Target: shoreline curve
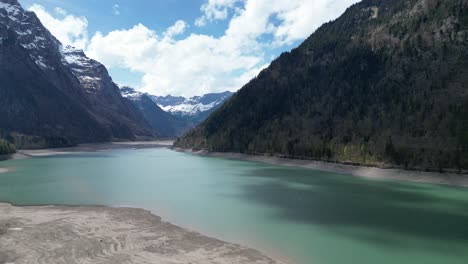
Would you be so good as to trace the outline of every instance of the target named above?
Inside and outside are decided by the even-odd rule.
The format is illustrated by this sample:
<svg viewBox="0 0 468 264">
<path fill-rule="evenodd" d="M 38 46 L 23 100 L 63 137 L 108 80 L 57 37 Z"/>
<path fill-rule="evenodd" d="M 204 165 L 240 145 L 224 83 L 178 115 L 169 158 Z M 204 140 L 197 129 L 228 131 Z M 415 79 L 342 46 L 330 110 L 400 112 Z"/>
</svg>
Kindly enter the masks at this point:
<svg viewBox="0 0 468 264">
<path fill-rule="evenodd" d="M 286 263 L 273 259 L 254 249 L 237 244 L 222 241 L 172 224 L 164 221 L 159 217 L 144 209 L 130 208 L 117 208 L 93 206 L 16 206 L 0 202 L 0 261 L 8 263 L 20 263 L 31 264 L 40 262 L 51 263 L 83 263 L 103 262 L 116 263 L 200 263 L 239 264 L 246 263 L 269 264 L 282 264 Z"/>
<path fill-rule="evenodd" d="M 459 174 L 447 172 L 442 173 L 438 172 L 432 172 L 412 170 L 407 170 L 392 168 L 384 168 L 361 166 L 327 162 L 322 161 L 304 160 L 285 158 L 273 156 L 256 155 L 228 152 L 212 152 L 204 150 L 198 150 L 175 147 L 171 150 L 207 157 L 214 157 L 231 159 L 258 162 L 281 166 L 299 167 L 342 174 L 350 174 L 356 177 L 360 177 L 370 179 L 393 180 L 444 185 L 468 188 L 468 174 Z"/>
</svg>

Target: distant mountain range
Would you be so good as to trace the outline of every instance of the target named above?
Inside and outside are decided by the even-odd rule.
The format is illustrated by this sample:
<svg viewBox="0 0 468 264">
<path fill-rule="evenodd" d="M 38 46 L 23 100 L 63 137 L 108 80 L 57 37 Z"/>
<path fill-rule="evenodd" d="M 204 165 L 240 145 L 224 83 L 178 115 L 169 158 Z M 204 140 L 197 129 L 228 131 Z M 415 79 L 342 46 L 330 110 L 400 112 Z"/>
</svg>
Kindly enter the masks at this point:
<svg viewBox="0 0 468 264">
<path fill-rule="evenodd" d="M 232 92 L 227 91 L 220 93 L 212 93 L 206 94 L 202 96 L 196 96 L 187 98 L 180 96 L 151 96 L 152 100 L 160 106 L 164 111 L 180 116 L 192 116 L 202 115 L 215 110 L 219 106 L 232 96 Z"/>
<path fill-rule="evenodd" d="M 130 140 L 160 137 L 173 137 L 181 134 L 202 120 L 193 118 L 186 120 L 164 112 L 148 97 L 142 95 L 140 100 L 122 96 L 118 87 L 113 81 L 104 65 L 87 57 L 83 51 L 69 46 L 63 46 L 42 24 L 34 13 L 23 9 L 17 0 L 0 0 L 0 138 L 4 138 L 22 148 L 27 148 L 65 146 L 83 142 L 97 142 L 117 140 Z M 209 111 L 208 106 L 204 106 L 197 111 L 193 111 L 194 115 Z"/>
<path fill-rule="evenodd" d="M 122 87 L 121 90 L 122 95 L 133 103 L 136 108 L 139 109 L 146 120 L 158 133 L 158 135 L 165 137 L 170 137 L 179 136 L 188 131 L 202 121 L 212 112 L 216 109 L 227 99 L 233 94 L 231 92 L 217 93 L 209 94 L 190 98 L 169 96 L 156 96 L 145 93 L 138 92 L 134 89 L 129 87 Z"/>
<path fill-rule="evenodd" d="M 188 98 L 180 96 L 176 97 L 171 95 L 165 96 L 150 96 L 153 101 L 163 110 L 188 122 L 194 124 L 191 128 L 205 120 L 209 115 L 217 109 L 234 94 L 231 92 L 227 91 L 220 93 L 211 93 L 200 96 L 196 96 Z"/>
<path fill-rule="evenodd" d="M 381 166 L 394 165 L 404 168 L 442 170 L 447 168 L 458 170 L 468 169 L 468 0 L 364 0 L 350 7 L 339 19 L 323 25 L 297 48 L 283 54 L 238 92 L 199 126 L 176 142 L 180 147 L 259 154 L 270 154 L 296 158 Z"/>
</svg>

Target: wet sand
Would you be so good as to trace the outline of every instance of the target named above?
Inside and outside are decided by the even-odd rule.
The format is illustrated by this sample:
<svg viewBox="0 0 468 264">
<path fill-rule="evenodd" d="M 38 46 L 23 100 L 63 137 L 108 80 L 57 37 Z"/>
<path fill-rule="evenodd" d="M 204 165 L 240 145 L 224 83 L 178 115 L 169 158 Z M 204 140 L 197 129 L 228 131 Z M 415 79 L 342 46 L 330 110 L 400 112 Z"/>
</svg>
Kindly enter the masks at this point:
<svg viewBox="0 0 468 264">
<path fill-rule="evenodd" d="M 34 207 L 18 207 L 7 204 L 0 203 L 0 263 L 34 264 L 39 263 L 106 263 L 110 264 L 131 263 L 156 263 L 160 264 L 193 263 L 216 263 L 237 264 L 246 263 L 267 264 L 282 263 L 272 259 L 253 249 L 207 237 L 195 232 L 179 227 L 163 221 L 158 217 L 143 209 L 125 208 L 48 206 Z"/>
<path fill-rule="evenodd" d="M 342 164 L 308 160 L 300 160 L 271 156 L 253 155 L 238 153 L 230 153 L 210 152 L 202 150 L 196 150 L 177 148 L 173 148 L 174 151 L 184 152 L 207 157 L 216 157 L 241 160 L 260 162 L 276 165 L 300 167 L 337 173 L 348 174 L 359 177 L 374 179 L 381 179 L 405 181 L 438 184 L 464 187 L 468 187 L 468 174 L 445 173 L 418 171 L 398 169 L 385 169 L 373 167 L 355 166 Z"/>
</svg>

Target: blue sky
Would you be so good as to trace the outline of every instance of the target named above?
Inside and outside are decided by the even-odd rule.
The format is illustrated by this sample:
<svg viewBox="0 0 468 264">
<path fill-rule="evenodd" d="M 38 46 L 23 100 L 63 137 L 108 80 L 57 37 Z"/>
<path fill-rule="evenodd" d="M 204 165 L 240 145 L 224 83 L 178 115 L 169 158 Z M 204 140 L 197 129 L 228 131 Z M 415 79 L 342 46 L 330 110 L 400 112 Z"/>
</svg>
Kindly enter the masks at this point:
<svg viewBox="0 0 468 264">
<path fill-rule="evenodd" d="M 35 12 L 44 24 L 62 43 L 77 46 L 85 51 L 87 55 L 103 63 L 108 69 L 114 81 L 121 85 L 130 85 L 141 91 L 159 95 L 171 94 L 188 96 L 228 90 L 234 91 L 254 77 L 276 57 L 282 52 L 297 46 L 321 24 L 337 17 L 350 5 L 358 0 L 164 0 L 18 0 L 24 7 Z"/>
</svg>

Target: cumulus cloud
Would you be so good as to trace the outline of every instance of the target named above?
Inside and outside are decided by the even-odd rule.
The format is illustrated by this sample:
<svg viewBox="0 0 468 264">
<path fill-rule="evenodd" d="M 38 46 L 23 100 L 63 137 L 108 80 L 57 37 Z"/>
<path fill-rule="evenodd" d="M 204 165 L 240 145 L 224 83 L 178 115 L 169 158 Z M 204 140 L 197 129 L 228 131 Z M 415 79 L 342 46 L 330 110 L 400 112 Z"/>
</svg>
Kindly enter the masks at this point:
<svg viewBox="0 0 468 264">
<path fill-rule="evenodd" d="M 229 27 L 226 33 L 231 35 L 257 37 L 267 34 L 272 35 L 274 39 L 274 44 L 281 45 L 290 44 L 295 41 L 303 39 L 307 37 L 323 23 L 335 18 L 345 11 L 348 6 L 360 0 L 297 0 L 293 1 L 287 0 L 244 0 L 244 8 L 239 8 L 227 3 L 223 8 L 236 8 L 237 11 L 230 21 Z"/>
<path fill-rule="evenodd" d="M 168 37 L 173 37 L 181 34 L 185 32 L 185 31 L 188 26 L 186 22 L 182 20 L 178 20 L 177 22 L 166 30 L 165 35 Z"/>
<path fill-rule="evenodd" d="M 131 70 L 144 73 L 140 90 L 160 95 L 169 94 L 193 95 L 216 91 L 235 90 L 241 86 L 246 79 L 254 77 L 258 72 L 257 68 L 261 58 L 232 46 L 228 42 L 227 38 L 216 38 L 206 35 L 192 34 L 184 39 L 176 41 L 168 37 L 167 32 L 172 30 L 167 30 L 165 34 L 161 35 L 143 25 L 139 24 L 128 30 L 117 30 L 105 35 L 98 33 L 91 40 L 87 52 L 91 56 L 99 60 L 109 67 L 127 68 Z M 232 74 L 237 71 L 242 74 Z M 241 76 L 249 72 L 248 76 Z"/>
<path fill-rule="evenodd" d="M 38 17 L 41 21 L 51 32 L 51 33 L 65 45 L 71 45 L 83 49 L 85 48 L 88 41 L 88 31 L 87 33 L 88 22 L 85 17 L 78 17 L 71 15 L 67 15 L 66 11 L 60 8 L 56 8 L 55 11 L 61 18 L 57 18 L 48 13 L 43 6 L 37 4 L 33 4 L 28 10 L 35 12 Z"/>
<path fill-rule="evenodd" d="M 218 92 L 228 90 L 234 91 L 240 88 L 268 65 L 271 60 L 271 50 L 287 46 L 310 35 L 321 24 L 337 17 L 350 5 L 360 0 L 206 0 L 201 9 L 201 15 L 195 23 L 199 26 L 221 20 L 228 20 L 228 25 L 224 33 L 218 37 L 193 32 L 184 36 L 189 27 L 183 20 L 179 20 L 165 30 L 157 32 L 142 24 L 138 24 L 128 29 L 115 30 L 105 34 L 97 32 L 89 41 L 86 37 L 87 20 L 66 14 L 62 19 L 54 18 L 41 7 L 36 5 L 31 9 L 39 11 L 39 16 L 43 22 L 64 43 L 71 42 L 82 43 L 76 39 L 85 41 L 85 52 L 91 57 L 103 63 L 109 68 L 125 69 L 142 74 L 139 90 L 158 95 L 170 94 L 191 96 L 211 92 Z M 69 30 L 70 26 L 56 24 L 66 23 L 67 18 L 81 25 L 80 30 Z M 85 32 L 74 36 L 77 32 Z"/>
<path fill-rule="evenodd" d="M 237 2 L 242 2 L 242 0 L 208 0 L 200 9 L 203 15 L 195 20 L 195 25 L 200 27 L 205 26 L 207 22 L 211 22 L 215 20 L 223 20 L 227 19 L 229 10 L 232 10 Z"/>
</svg>

